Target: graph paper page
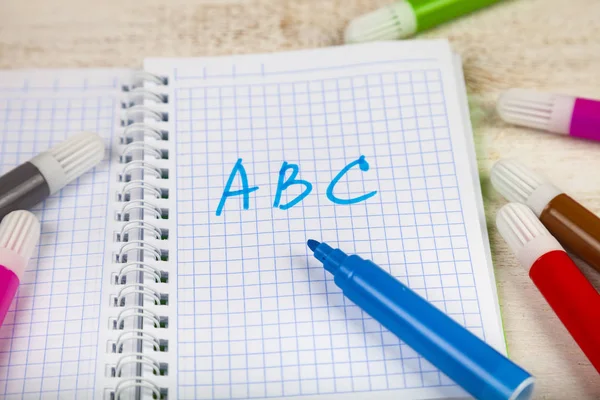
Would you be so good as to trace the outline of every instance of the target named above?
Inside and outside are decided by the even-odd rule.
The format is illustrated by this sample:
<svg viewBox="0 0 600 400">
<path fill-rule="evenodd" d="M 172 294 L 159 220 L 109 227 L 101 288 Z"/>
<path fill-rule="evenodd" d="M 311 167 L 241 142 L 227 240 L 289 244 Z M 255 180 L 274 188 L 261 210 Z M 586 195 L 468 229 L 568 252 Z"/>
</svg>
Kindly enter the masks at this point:
<svg viewBox="0 0 600 400">
<path fill-rule="evenodd" d="M 116 159 L 111 150 L 119 120 L 121 83 L 131 72 L 119 70 L 27 70 L 0 72 L 0 173 L 4 173 L 75 134 L 84 130 L 96 132 L 104 138 L 108 150 L 104 160 L 94 169 L 73 182 L 32 210 L 41 222 L 41 236 L 39 245 L 21 281 L 17 295 L 0 330 L 0 397 L 4 399 L 93 398 L 98 357 L 102 358 L 105 346 L 99 347 L 99 327 L 107 325 L 100 322 L 101 294 L 103 285 L 102 276 L 107 248 L 106 234 L 113 235 L 107 210 L 113 199 L 110 183 Z"/>
<path fill-rule="evenodd" d="M 370 44 L 277 54 L 195 59 L 150 59 L 144 64 L 148 71 L 168 76 L 172 147 L 172 207 L 176 216 L 170 231 L 177 235 L 170 249 L 177 279 L 176 347 L 177 363 L 170 378 L 176 399 L 309 397 L 362 398 L 372 391 L 378 397 L 410 399 L 454 397 L 466 395 L 452 381 L 343 296 L 321 264 L 310 256 L 305 242 L 309 237 L 372 260 L 499 350 L 505 351 L 488 245 L 483 238 L 482 205 L 477 193 L 470 128 L 465 118 L 465 92 L 447 42 L 431 41 Z"/>
</svg>

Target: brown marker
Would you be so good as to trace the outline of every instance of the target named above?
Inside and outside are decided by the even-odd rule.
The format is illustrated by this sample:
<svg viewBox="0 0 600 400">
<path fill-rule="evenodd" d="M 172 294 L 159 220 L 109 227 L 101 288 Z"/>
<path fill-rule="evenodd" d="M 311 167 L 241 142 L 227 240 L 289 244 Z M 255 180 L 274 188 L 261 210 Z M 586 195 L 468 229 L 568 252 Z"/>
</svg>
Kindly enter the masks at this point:
<svg viewBox="0 0 600 400">
<path fill-rule="evenodd" d="M 545 178 L 512 159 L 504 159 L 497 162 L 491 170 L 491 181 L 496 190 L 509 200 L 527 205 L 560 243 L 591 266 L 600 272 L 600 218 L 556 187 Z"/>
</svg>

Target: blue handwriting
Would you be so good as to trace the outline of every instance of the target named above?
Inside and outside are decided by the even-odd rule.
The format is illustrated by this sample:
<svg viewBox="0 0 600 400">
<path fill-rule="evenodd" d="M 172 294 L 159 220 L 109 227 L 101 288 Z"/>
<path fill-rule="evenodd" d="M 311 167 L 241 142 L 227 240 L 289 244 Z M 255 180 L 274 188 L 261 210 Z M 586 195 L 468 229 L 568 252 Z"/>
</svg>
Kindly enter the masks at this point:
<svg viewBox="0 0 600 400">
<path fill-rule="evenodd" d="M 278 175 L 278 181 L 273 206 L 282 210 L 290 209 L 299 203 L 311 193 L 313 186 L 310 182 L 300 179 L 296 179 L 299 173 L 299 165 L 284 161 Z M 216 211 L 217 217 L 222 214 L 225 204 L 228 198 L 236 196 L 243 196 L 243 210 L 249 209 L 250 203 L 250 193 L 258 190 L 259 186 L 249 187 L 248 177 L 241 158 L 238 159 L 231 172 L 227 181 L 222 195 Z M 376 195 L 377 191 L 370 192 L 357 197 L 345 199 L 340 198 L 333 194 L 335 187 L 338 183 L 353 167 L 358 166 L 361 171 L 365 172 L 369 170 L 369 165 L 365 158 L 362 154 L 358 159 L 353 161 L 345 166 L 331 181 L 327 188 L 326 193 L 328 199 L 334 204 L 347 205 L 358 203 L 366 200 Z M 283 191 L 294 185 L 300 185 L 304 186 L 304 190 L 292 200 L 285 204 L 281 204 L 281 198 Z M 235 178 L 239 173 L 242 188 L 238 190 L 230 190 Z M 287 170 L 292 170 L 290 175 L 286 180 Z"/>
</svg>

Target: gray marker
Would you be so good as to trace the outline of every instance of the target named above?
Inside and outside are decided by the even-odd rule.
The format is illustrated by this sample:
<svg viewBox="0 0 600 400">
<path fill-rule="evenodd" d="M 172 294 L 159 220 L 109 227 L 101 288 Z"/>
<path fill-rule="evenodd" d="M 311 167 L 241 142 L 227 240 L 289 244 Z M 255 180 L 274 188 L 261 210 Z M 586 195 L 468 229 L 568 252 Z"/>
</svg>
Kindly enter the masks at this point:
<svg viewBox="0 0 600 400">
<path fill-rule="evenodd" d="M 52 148 L 38 155 L 0 177 L 0 219 L 12 211 L 31 208 L 59 190 L 98 164 L 104 157 L 105 148 L 103 139 L 96 134 L 87 132 L 82 132 L 71 137 Z"/>
</svg>

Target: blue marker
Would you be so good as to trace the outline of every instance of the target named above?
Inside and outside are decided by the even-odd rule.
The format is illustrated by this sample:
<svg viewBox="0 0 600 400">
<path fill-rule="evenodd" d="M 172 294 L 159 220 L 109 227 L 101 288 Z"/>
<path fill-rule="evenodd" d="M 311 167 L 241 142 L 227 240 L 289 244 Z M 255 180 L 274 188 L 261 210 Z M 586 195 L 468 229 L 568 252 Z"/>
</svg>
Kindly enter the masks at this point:
<svg viewBox="0 0 600 400">
<path fill-rule="evenodd" d="M 314 252 L 314 257 L 323 263 L 325 269 L 334 275 L 334 281 L 347 297 L 434 365 L 475 398 L 489 400 L 525 400 L 531 398 L 535 379 L 527 372 L 504 356 L 375 264 L 356 255 L 349 256 L 340 250 L 314 240 L 308 240 L 307 246 Z"/>
</svg>

